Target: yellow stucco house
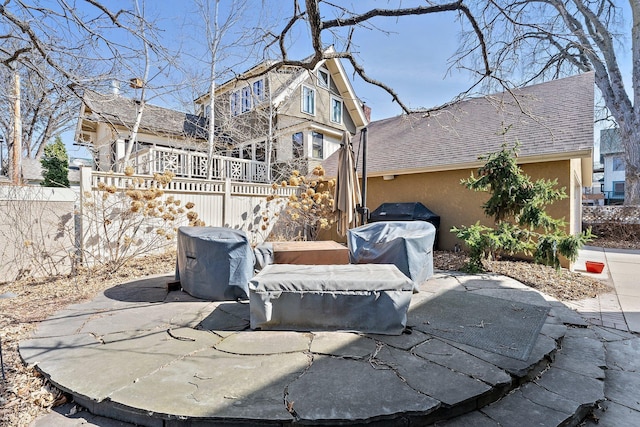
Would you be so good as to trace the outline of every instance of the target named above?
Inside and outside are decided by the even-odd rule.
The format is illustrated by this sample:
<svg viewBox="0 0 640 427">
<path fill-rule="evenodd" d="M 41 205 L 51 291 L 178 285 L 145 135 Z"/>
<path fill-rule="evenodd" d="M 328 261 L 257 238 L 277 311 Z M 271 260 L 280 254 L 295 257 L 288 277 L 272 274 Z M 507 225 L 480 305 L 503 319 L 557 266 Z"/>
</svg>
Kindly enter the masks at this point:
<svg viewBox="0 0 640 427">
<path fill-rule="evenodd" d="M 591 185 L 594 120 L 594 73 L 585 73 L 508 92 L 458 102 L 442 110 L 427 114 L 414 113 L 372 122 L 367 126 L 368 139 L 367 172 L 367 206 L 371 211 L 383 203 L 408 202 L 421 202 L 440 217 L 439 250 L 453 250 L 455 245 L 463 243 L 448 231 L 454 226 L 470 225 L 479 220 L 486 225 L 492 225 L 492 220 L 484 216 L 481 206 L 488 196 L 467 189 L 459 182 L 474 173 L 483 163 L 478 157 L 501 149 L 504 142 L 511 146 L 518 140 L 520 144 L 518 162 L 524 171 L 534 179 L 557 179 L 560 187 L 565 187 L 568 197 L 548 207 L 549 214 L 556 218 L 564 218 L 568 225 L 568 232 L 577 233 L 581 231 L 581 209 L 582 187 Z M 323 163 L 328 175 L 335 175 L 338 156 L 332 156 Z M 360 152 L 361 137 L 358 133 L 354 138 L 354 152 Z M 328 238 L 339 239 L 334 230 Z M 362 159 L 357 163 L 361 175 Z"/>
</svg>

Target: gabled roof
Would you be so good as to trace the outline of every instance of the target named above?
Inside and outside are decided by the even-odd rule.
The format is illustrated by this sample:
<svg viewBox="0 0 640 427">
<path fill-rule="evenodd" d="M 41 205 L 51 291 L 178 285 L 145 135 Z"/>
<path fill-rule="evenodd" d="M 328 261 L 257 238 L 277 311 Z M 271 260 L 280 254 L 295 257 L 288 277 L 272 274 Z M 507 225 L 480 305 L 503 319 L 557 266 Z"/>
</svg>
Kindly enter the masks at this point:
<svg viewBox="0 0 640 427">
<path fill-rule="evenodd" d="M 577 158 L 590 158 L 593 145 L 594 103 L 594 73 L 590 72 L 583 74 L 539 84 L 516 90 L 459 102 L 443 110 L 429 114 L 415 113 L 372 122 L 367 126 L 368 136 L 367 176 L 390 175 L 473 168 L 482 164 L 477 157 L 499 151 L 505 142 L 511 147 L 516 140 L 520 142 L 519 163 Z M 323 162 L 328 175 L 335 176 L 337 157 L 336 153 Z M 360 133 L 353 138 L 354 152 L 359 153 Z M 362 160 L 357 162 L 361 171 Z"/>
<path fill-rule="evenodd" d="M 140 127 L 141 131 L 157 135 L 188 136 L 198 139 L 207 139 L 207 119 L 199 116 L 157 106 L 147 103 L 144 108 Z M 100 122 L 128 128 L 132 128 L 135 122 L 138 109 L 138 102 L 116 94 L 101 94 L 91 91 L 85 91 L 83 98 L 83 103 L 80 120 L 99 123 Z"/>
<path fill-rule="evenodd" d="M 288 70 L 292 73 L 287 80 L 278 90 L 271 94 L 273 104 L 277 106 L 306 80 L 311 72 L 315 72 L 320 68 L 324 66 L 328 69 L 335 84 L 344 102 L 345 107 L 357 127 L 367 126 L 367 121 L 363 106 L 357 97 L 339 58 L 331 58 L 320 61 L 312 71 L 299 67 L 287 65 L 280 68 Z M 246 85 L 245 81 L 241 80 L 244 76 L 252 76 L 262 72 L 274 64 L 275 60 L 265 60 L 254 66 L 242 73 L 236 78 L 230 79 L 216 87 L 216 93 L 223 93 L 229 90 Z M 209 98 L 209 94 L 207 93 L 197 98 L 195 102 L 200 103 L 204 102 Z M 330 53 L 336 52 L 332 45 L 325 52 Z"/>
</svg>

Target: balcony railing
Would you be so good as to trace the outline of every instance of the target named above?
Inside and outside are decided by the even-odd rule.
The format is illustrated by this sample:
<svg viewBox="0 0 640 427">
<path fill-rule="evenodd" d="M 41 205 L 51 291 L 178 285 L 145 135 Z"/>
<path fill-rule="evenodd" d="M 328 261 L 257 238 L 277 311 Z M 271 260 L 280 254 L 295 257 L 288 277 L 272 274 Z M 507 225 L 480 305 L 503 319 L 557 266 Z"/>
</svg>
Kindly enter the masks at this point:
<svg viewBox="0 0 640 427">
<path fill-rule="evenodd" d="M 229 178 L 234 181 L 243 182 L 268 183 L 270 179 L 267 163 L 224 156 L 213 155 L 210 159 L 206 153 L 185 151 L 183 150 L 160 147 L 148 147 L 132 154 L 131 162 L 136 174 L 151 175 L 155 173 L 162 173 L 167 170 L 171 171 L 178 177 L 200 179 L 207 179 L 208 162 L 212 161 L 212 180 L 222 180 Z"/>
</svg>

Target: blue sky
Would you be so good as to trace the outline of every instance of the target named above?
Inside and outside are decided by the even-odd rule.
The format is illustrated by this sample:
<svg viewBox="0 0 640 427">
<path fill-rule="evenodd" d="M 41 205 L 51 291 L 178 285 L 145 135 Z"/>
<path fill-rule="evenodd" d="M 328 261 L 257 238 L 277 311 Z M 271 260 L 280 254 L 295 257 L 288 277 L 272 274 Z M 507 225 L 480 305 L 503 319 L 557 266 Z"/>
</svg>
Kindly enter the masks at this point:
<svg viewBox="0 0 640 427">
<path fill-rule="evenodd" d="M 469 77 L 459 72 L 447 73 L 450 58 L 457 48 L 459 25 L 453 12 L 418 17 L 388 18 L 376 18 L 373 22 L 378 29 L 358 28 L 354 36 L 355 46 L 352 50 L 358 53 L 359 61 L 370 76 L 392 87 L 410 108 L 431 107 L 447 102 L 469 86 Z M 198 64 L 197 58 L 205 56 L 204 47 L 198 38 L 197 15 L 190 15 L 182 8 L 176 8 L 174 1 L 160 0 L 147 3 L 147 12 L 163 30 L 164 41 L 172 48 L 187 51 L 193 62 L 193 68 L 206 68 L 204 64 Z M 402 110 L 385 91 L 354 76 L 349 65 L 343 60 L 356 93 L 372 110 L 372 119 L 377 120 L 401 114 Z M 290 49 L 291 59 L 301 59 L 312 53 L 306 26 L 300 25 L 292 31 Z M 275 18 L 285 19 L 290 13 L 290 1 L 268 1 L 267 5 L 275 5 L 268 12 Z M 71 157 L 87 157 L 83 149 L 71 146 L 73 133 L 67 131 L 63 136 Z M 359 0 L 353 7 L 362 10 L 374 7 L 390 7 L 391 3 Z M 166 95 L 149 101 L 160 106 L 174 107 L 172 98 Z M 236 66 L 237 72 L 258 62 L 259 58 L 253 57 Z M 423 4 L 423 1 L 406 0 L 400 3 L 405 7 L 413 4 Z M 221 15 L 225 14 L 228 0 L 222 0 Z M 234 33 L 229 37 L 238 37 Z M 244 22 L 248 25 L 256 24 Z"/>
<path fill-rule="evenodd" d="M 389 18 L 378 17 L 370 22 L 376 29 L 356 28 L 352 51 L 356 52 L 361 64 L 370 76 L 392 87 L 410 108 L 433 107 L 447 102 L 469 87 L 471 80 L 469 74 L 449 69 L 450 61 L 458 46 L 460 26 L 455 13 L 448 12 L 415 17 Z M 198 60 L 206 56 L 200 35 L 202 31 L 200 18 L 196 13 L 196 7 L 187 3 L 176 8 L 174 1 L 164 0 L 147 1 L 146 13 L 162 30 L 163 42 L 170 48 L 187 54 L 182 60 L 192 70 L 206 70 L 207 66 Z M 365 82 L 349 73 L 356 93 L 372 110 L 372 119 L 377 120 L 397 115 L 402 112 L 399 106 L 391 101 L 391 96 L 381 89 Z M 238 26 L 265 26 L 267 22 L 281 23 L 291 15 L 291 1 L 268 0 L 264 3 L 254 0 L 253 5 L 267 5 L 265 10 L 251 9 Z M 291 59 L 302 59 L 312 53 L 306 25 L 302 22 L 291 31 L 289 50 Z M 377 7 L 424 5 L 424 0 L 381 1 L 367 0 L 352 0 L 338 2 L 351 10 L 362 11 Z M 234 67 L 236 72 L 240 72 L 259 62 L 258 56 L 249 56 Z M 176 108 L 175 99 L 168 95 L 150 99 L 153 104 Z M 66 133 L 63 137 L 68 146 L 72 157 L 86 156 L 76 147 L 70 147 L 72 134 Z M 235 50 L 231 48 L 224 50 L 237 54 L 227 61 L 238 62 L 237 58 L 242 56 L 247 49 L 243 47 Z M 223 20 L 232 0 L 222 0 L 220 11 Z M 238 35 L 230 32 L 229 39 L 238 40 Z M 344 61 L 345 68 L 349 71 L 351 67 Z M 325 38 L 324 43 L 332 43 L 331 39 Z M 204 79 L 202 87 L 207 87 Z M 270 18 L 262 17 L 266 13 Z"/>
</svg>

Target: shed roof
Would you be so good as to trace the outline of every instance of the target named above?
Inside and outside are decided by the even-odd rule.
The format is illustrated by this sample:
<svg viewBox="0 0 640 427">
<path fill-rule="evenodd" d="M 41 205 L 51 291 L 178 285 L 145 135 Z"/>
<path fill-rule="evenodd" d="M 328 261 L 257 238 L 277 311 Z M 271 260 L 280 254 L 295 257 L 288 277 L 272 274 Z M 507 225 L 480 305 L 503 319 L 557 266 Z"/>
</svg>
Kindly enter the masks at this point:
<svg viewBox="0 0 640 427">
<path fill-rule="evenodd" d="M 371 122 L 367 127 L 368 136 L 367 175 L 374 176 L 472 168 L 480 165 L 479 156 L 500 150 L 503 144 L 513 145 L 516 140 L 520 142 L 519 161 L 523 163 L 537 161 L 590 157 L 593 145 L 594 101 L 594 74 L 590 72 L 523 88 L 459 102 L 439 111 L 430 114 L 414 113 Z M 324 162 L 327 175 L 335 176 L 337 162 L 337 152 Z M 359 153 L 360 133 L 354 137 L 354 152 Z M 362 160 L 357 164 L 361 172 Z"/>
</svg>

